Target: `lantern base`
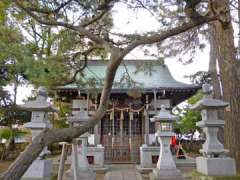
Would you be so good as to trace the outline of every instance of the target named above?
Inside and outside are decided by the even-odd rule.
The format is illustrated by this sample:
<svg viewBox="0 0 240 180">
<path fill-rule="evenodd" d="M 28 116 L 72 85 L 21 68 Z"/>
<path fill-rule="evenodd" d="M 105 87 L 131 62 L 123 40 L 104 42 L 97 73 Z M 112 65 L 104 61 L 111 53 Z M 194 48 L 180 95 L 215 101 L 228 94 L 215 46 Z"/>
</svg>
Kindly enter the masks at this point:
<svg viewBox="0 0 240 180">
<path fill-rule="evenodd" d="M 184 180 L 184 179 L 180 170 L 176 169 L 169 169 L 159 170 L 158 168 L 154 168 L 156 169 L 153 169 L 153 173 L 150 174 L 150 180 Z"/>
<path fill-rule="evenodd" d="M 52 160 L 44 159 L 45 160 L 37 159 L 31 164 L 31 165 L 28 169 L 23 176 L 21 180 L 49 180 L 51 179 L 52 167 Z"/>
<path fill-rule="evenodd" d="M 231 158 L 227 157 L 221 158 L 213 158 L 201 157 L 197 157 L 196 159 L 197 171 L 201 173 L 206 175 L 219 176 L 231 176 L 236 175 L 236 171 L 235 160 Z"/>
</svg>

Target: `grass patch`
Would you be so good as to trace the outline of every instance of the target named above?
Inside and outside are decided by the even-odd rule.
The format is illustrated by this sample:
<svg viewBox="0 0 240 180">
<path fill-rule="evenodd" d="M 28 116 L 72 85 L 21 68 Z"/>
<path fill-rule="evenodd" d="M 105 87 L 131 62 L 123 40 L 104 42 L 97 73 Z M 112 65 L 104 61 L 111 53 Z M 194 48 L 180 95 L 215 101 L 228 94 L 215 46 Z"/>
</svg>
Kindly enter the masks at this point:
<svg viewBox="0 0 240 180">
<path fill-rule="evenodd" d="M 7 169 L 13 161 L 0 161 L 0 173 L 3 173 L 6 169 L 7 171 Z"/>
<path fill-rule="evenodd" d="M 196 171 L 195 170 L 192 174 L 192 180 L 240 180 L 240 176 L 236 175 L 238 176 L 208 176 L 200 173 Z"/>
</svg>

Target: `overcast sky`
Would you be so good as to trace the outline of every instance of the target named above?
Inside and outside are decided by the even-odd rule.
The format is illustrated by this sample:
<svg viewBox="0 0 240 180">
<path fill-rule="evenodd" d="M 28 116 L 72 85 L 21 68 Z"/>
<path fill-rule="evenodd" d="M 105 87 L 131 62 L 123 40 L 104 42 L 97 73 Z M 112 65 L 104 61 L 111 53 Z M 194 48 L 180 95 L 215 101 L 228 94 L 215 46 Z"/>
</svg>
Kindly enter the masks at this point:
<svg viewBox="0 0 240 180">
<path fill-rule="evenodd" d="M 123 4 L 119 4 L 118 7 L 115 7 L 115 12 L 113 13 L 114 21 L 114 27 L 113 31 L 125 33 L 131 33 L 138 32 L 138 33 L 156 30 L 159 28 L 158 23 L 155 17 L 152 16 L 149 11 L 145 10 L 143 10 L 133 11 L 129 9 Z M 189 83 L 189 79 L 184 78 L 185 75 L 188 75 L 196 73 L 196 72 L 201 70 L 206 71 L 208 70 L 209 56 L 209 46 L 205 46 L 207 47 L 202 51 L 198 52 L 195 59 L 194 58 L 194 62 L 188 65 L 184 65 L 175 58 L 167 59 L 165 59 L 165 62 L 168 66 L 172 74 L 176 80 L 184 82 Z M 144 57 L 144 53 L 141 50 L 137 49 L 136 50 L 126 57 L 126 59 L 132 59 L 147 58 L 149 57 Z M 156 47 L 153 46 L 152 51 L 153 51 L 157 52 Z"/>
<path fill-rule="evenodd" d="M 156 30 L 158 28 L 158 24 L 155 18 L 151 16 L 149 12 L 145 10 L 134 11 L 127 9 L 125 5 L 119 3 L 118 6 L 114 8 L 113 19 L 114 17 L 114 27 L 113 31 L 125 33 L 143 32 Z M 208 70 L 209 54 L 209 48 L 207 45 L 204 50 L 198 53 L 192 64 L 184 65 L 176 59 L 173 58 L 169 59 L 165 59 L 165 62 L 168 66 L 172 75 L 176 80 L 187 83 L 190 83 L 188 79 L 183 76 L 193 74 L 201 70 L 206 71 Z M 18 93 L 17 100 L 17 104 L 22 103 L 22 100 L 31 94 L 32 87 L 28 87 L 24 86 L 19 88 Z M 130 54 L 125 59 L 146 59 L 150 57 L 144 56 L 143 52 L 139 49 L 136 49 Z M 156 47 L 153 46 L 151 51 L 156 52 Z M 11 89 L 9 86 L 7 89 Z"/>
</svg>

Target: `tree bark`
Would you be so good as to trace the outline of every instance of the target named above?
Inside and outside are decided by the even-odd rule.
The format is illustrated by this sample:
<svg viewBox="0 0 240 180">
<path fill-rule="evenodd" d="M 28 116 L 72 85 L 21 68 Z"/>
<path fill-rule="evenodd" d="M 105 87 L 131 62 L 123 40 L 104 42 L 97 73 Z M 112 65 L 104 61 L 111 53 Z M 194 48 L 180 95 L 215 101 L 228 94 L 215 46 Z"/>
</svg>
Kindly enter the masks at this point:
<svg viewBox="0 0 240 180">
<path fill-rule="evenodd" d="M 220 85 L 221 81 L 219 75 L 217 71 L 217 67 L 218 65 L 217 63 L 220 56 L 219 55 L 218 47 L 217 46 L 215 36 L 214 37 L 215 33 L 214 29 L 210 24 L 209 29 L 209 35 L 210 49 L 209 66 L 209 73 L 211 77 L 212 81 L 213 90 L 213 94 L 214 98 L 221 99 L 222 99 L 221 87 Z"/>
<path fill-rule="evenodd" d="M 209 67 L 209 73 L 211 77 L 211 83 L 213 87 L 213 97 L 218 99 L 222 99 L 222 92 L 221 85 L 221 80 L 218 73 L 217 68 L 219 69 L 219 67 L 217 63 L 219 58 L 221 58 L 219 54 L 217 43 L 215 37 L 215 29 L 210 24 L 209 29 L 209 38 L 210 48 Z M 223 142 L 224 144 L 224 130 L 223 128 L 219 128 L 218 134 L 218 138 L 222 144 Z M 223 110 L 219 110 L 218 113 L 218 118 L 223 119 L 224 119 L 224 112 Z"/>
<path fill-rule="evenodd" d="M 220 57 L 219 59 L 220 75 L 222 83 L 223 93 L 223 99 L 229 103 L 229 108 L 226 108 L 224 112 L 225 121 L 224 134 L 225 147 L 230 150 L 230 155 L 235 158 L 237 166 L 237 171 L 240 172 L 240 135 L 239 131 L 240 127 L 240 82 L 237 71 L 238 63 L 236 59 L 236 53 L 234 43 L 233 28 L 231 22 L 229 7 L 229 0 L 216 0 L 212 2 L 216 10 L 225 9 L 225 13 L 221 13 L 221 21 L 217 21 L 213 23 L 215 33 L 215 37 L 217 42 L 217 48 L 219 51 Z"/>
<path fill-rule="evenodd" d="M 237 47 L 238 51 L 237 50 L 238 54 L 237 52 L 237 58 L 240 59 L 240 0 L 238 0 L 238 49 Z"/>
</svg>

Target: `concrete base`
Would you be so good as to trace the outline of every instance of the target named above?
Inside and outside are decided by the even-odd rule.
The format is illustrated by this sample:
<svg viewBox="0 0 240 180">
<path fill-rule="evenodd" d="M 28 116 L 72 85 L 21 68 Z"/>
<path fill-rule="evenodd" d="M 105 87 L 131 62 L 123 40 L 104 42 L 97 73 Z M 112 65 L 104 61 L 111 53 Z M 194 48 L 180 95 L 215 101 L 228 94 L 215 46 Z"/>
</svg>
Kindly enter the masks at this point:
<svg viewBox="0 0 240 180">
<path fill-rule="evenodd" d="M 51 179 L 52 167 L 52 160 L 48 160 L 46 159 L 42 160 L 38 159 L 34 161 L 28 169 L 23 176 L 21 180 L 49 180 Z"/>
<path fill-rule="evenodd" d="M 87 156 L 93 156 L 94 158 L 94 164 L 92 165 L 100 167 L 104 167 L 104 147 L 100 144 L 96 145 L 98 146 L 91 147 L 87 147 Z"/>
<path fill-rule="evenodd" d="M 213 176 L 232 176 L 236 175 L 236 168 L 234 159 L 226 157 L 227 158 L 211 158 L 201 157 L 197 157 L 196 159 L 197 171 L 203 174 Z"/>
<path fill-rule="evenodd" d="M 145 174 L 145 173 L 149 173 L 154 169 L 152 168 L 147 168 L 143 167 L 140 165 L 136 165 L 136 168 L 138 172 Z"/>
<path fill-rule="evenodd" d="M 106 166 L 101 167 L 91 166 L 90 164 L 90 170 L 91 168 L 94 172 L 99 173 L 107 173 L 105 172 L 109 171 L 110 168 Z"/>
<path fill-rule="evenodd" d="M 188 157 L 185 159 L 178 159 L 174 162 L 176 162 L 176 165 L 177 169 L 186 171 L 191 172 L 196 169 L 196 160 L 193 158 Z M 138 172 L 145 174 L 143 173 L 148 173 L 152 172 L 152 171 L 156 166 L 156 164 L 154 164 L 150 167 L 144 167 L 140 164 L 135 166 L 137 167 L 135 168 L 139 171 Z"/>
<path fill-rule="evenodd" d="M 125 180 L 122 176 L 120 172 L 118 175 L 113 176 L 112 177 L 111 172 L 107 172 L 104 177 L 104 180 L 113 180 L 111 179 L 120 180 L 118 179 L 123 180 L 124 179 Z M 135 180 L 143 180 L 143 179 L 140 173 L 136 173 L 136 177 L 129 176 L 128 180 L 129 179 L 130 180 L 134 179 Z"/>
<path fill-rule="evenodd" d="M 90 167 L 93 168 L 97 167 L 102 168 L 104 168 L 104 147 L 101 145 L 96 145 L 98 146 L 91 147 L 87 147 L 87 156 L 93 156 L 94 158 L 94 164 L 89 164 Z M 72 162 L 72 156 L 67 156 L 67 160 L 66 158 L 65 164 L 70 165 Z M 60 161 L 60 156 L 58 160 L 53 163 L 58 164 Z"/>
<path fill-rule="evenodd" d="M 155 167 L 155 163 L 154 165 L 152 161 L 153 156 L 158 156 L 160 151 L 160 147 L 158 146 L 148 146 L 145 144 L 143 144 L 140 148 L 140 163 L 141 167 L 146 168 L 150 168 Z"/>
<path fill-rule="evenodd" d="M 150 180 L 184 180 L 184 179 L 181 172 L 177 169 L 167 170 L 160 170 L 156 168 L 154 170 L 153 168 L 153 173 L 150 174 Z"/>
<path fill-rule="evenodd" d="M 112 164 L 108 166 L 111 170 L 107 172 L 104 176 L 104 178 L 101 178 L 101 180 L 142 180 L 146 178 L 142 178 L 141 174 L 135 170 L 135 166 L 132 164 Z M 100 177 L 99 179 L 100 180 Z"/>
<path fill-rule="evenodd" d="M 78 171 L 78 178 L 77 180 L 92 180 L 96 180 L 96 175 L 92 170 L 89 170 L 85 171 Z M 72 171 L 70 170 L 68 170 L 65 174 L 63 179 L 68 180 L 75 180 L 77 179 L 74 179 L 74 176 Z"/>
</svg>

